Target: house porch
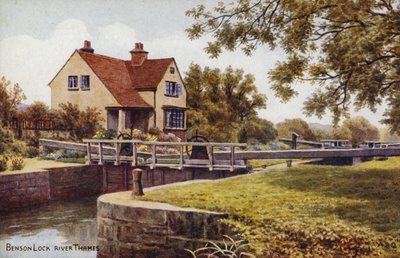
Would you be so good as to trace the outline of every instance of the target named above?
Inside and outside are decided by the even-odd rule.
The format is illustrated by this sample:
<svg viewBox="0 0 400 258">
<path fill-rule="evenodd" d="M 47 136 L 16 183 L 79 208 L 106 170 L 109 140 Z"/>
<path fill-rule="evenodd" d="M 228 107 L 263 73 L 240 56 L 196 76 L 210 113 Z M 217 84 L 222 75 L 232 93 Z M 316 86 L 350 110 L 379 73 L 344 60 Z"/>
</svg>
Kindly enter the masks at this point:
<svg viewBox="0 0 400 258">
<path fill-rule="evenodd" d="M 138 129 L 142 131 L 147 132 L 150 127 L 154 127 L 154 109 L 134 108 L 126 108 L 107 108 L 107 129 L 111 129 L 120 132 L 124 131 L 126 129 Z"/>
</svg>

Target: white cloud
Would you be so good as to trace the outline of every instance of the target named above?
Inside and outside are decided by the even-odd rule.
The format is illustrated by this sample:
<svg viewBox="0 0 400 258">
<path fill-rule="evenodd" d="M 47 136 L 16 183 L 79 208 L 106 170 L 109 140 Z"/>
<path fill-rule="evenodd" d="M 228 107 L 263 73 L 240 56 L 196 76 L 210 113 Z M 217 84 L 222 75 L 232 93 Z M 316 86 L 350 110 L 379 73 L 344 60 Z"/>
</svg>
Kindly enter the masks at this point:
<svg viewBox="0 0 400 258">
<path fill-rule="evenodd" d="M 53 34 L 48 39 L 40 40 L 26 35 L 22 35 L 6 38 L 0 42 L 0 73 L 13 82 L 20 84 L 28 98 L 27 103 L 31 103 L 35 101 L 43 101 L 50 104 L 50 90 L 47 85 L 71 54 L 73 50 L 82 44 L 82 38 L 90 38 L 84 23 L 78 20 L 68 19 L 57 25 Z"/>
<path fill-rule="evenodd" d="M 95 48 L 96 52 L 124 59 L 127 59 L 129 55 L 129 51 L 134 48 L 134 44 L 137 40 L 135 31 L 130 27 L 121 23 L 117 22 L 106 26 L 98 28 L 99 33 L 97 38 L 93 43 L 93 47 Z"/>
</svg>

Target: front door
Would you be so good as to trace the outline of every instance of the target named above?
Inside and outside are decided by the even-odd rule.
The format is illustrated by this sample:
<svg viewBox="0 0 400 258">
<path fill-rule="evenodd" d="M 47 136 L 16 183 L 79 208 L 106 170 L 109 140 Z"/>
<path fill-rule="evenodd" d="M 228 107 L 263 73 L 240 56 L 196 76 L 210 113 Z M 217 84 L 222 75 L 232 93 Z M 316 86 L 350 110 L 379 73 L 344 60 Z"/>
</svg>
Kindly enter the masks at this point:
<svg viewBox="0 0 400 258">
<path fill-rule="evenodd" d="M 125 123 L 126 128 L 129 128 L 138 129 L 144 132 L 148 132 L 149 118 L 149 113 L 148 111 L 138 110 L 132 110 L 127 112 Z"/>
<path fill-rule="evenodd" d="M 111 129 L 115 131 L 119 130 L 118 129 L 118 110 L 108 110 L 107 113 L 107 129 Z"/>
</svg>

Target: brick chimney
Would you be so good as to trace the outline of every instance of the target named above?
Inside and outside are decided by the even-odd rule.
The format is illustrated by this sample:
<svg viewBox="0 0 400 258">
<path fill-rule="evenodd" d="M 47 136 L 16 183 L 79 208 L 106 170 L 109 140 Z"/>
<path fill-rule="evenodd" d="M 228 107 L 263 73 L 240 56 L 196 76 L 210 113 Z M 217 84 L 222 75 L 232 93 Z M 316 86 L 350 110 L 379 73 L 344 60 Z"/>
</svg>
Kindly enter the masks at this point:
<svg viewBox="0 0 400 258">
<path fill-rule="evenodd" d="M 90 53 L 94 53 L 94 49 L 92 48 L 91 47 L 91 42 L 87 40 L 86 41 L 85 39 L 83 48 L 80 49 L 80 51 L 88 52 Z"/>
<path fill-rule="evenodd" d="M 148 56 L 148 52 L 143 49 L 143 45 L 141 42 L 137 42 L 136 44 L 135 42 L 135 47 L 134 49 L 130 51 L 131 55 L 131 62 L 133 66 L 138 66 L 142 65 L 145 60 L 146 60 Z"/>
</svg>

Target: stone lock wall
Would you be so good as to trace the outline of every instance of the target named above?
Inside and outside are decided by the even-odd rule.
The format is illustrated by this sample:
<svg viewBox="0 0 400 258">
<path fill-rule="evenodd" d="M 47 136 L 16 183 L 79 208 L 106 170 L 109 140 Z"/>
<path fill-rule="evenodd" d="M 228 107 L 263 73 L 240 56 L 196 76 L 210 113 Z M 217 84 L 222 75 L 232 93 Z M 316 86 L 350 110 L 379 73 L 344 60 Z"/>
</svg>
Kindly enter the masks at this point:
<svg viewBox="0 0 400 258">
<path fill-rule="evenodd" d="M 43 171 L 39 172 L 20 174 L 0 175 L 0 211 L 6 211 L 16 209 L 23 207 L 29 206 L 29 204 L 43 204 L 49 201 L 49 171 Z"/>
<path fill-rule="evenodd" d="M 0 174 L 0 212 L 6 212 L 19 209 L 19 208 L 44 204 L 56 200 L 70 200 L 86 196 L 98 195 L 102 193 L 102 170 L 97 166 L 74 166 L 76 167 L 55 168 L 36 172 L 22 173 L 6 173 Z"/>
<path fill-rule="evenodd" d="M 129 258 L 150 257 L 154 258 L 159 257 L 169 257 L 178 258 L 191 256 L 184 249 L 194 250 L 204 246 L 207 241 L 214 240 L 220 240 L 224 234 L 233 235 L 229 228 L 220 223 L 219 220 L 228 217 L 224 214 L 194 209 L 181 208 L 167 204 L 159 203 L 135 201 L 130 198 L 130 192 L 118 192 L 120 193 L 107 194 L 99 197 L 97 206 L 98 212 L 98 242 L 99 248 L 98 257 L 125 257 Z"/>
<path fill-rule="evenodd" d="M 142 166 L 144 167 L 138 167 L 143 170 L 142 181 L 143 187 L 149 187 L 198 179 L 216 179 L 234 176 L 248 172 L 244 170 L 238 170 L 233 172 L 225 171 L 210 171 L 206 168 L 202 169 L 196 168 L 185 168 L 181 170 L 170 168 L 158 168 L 152 169 Z M 104 193 L 109 193 L 113 192 L 130 190 L 133 186 L 132 181 L 132 167 L 128 164 L 122 164 L 118 166 L 114 166 L 113 164 L 106 164 L 103 169 L 103 177 L 104 175 L 103 185 L 105 186 Z"/>
<path fill-rule="evenodd" d="M 53 168 L 37 172 L 21 173 L 0 173 L 0 212 L 15 210 L 19 208 L 38 205 L 57 200 L 70 200 L 88 196 L 99 195 L 103 193 L 107 193 L 131 190 L 133 186 L 132 181 L 132 167 L 128 163 L 116 166 L 111 163 L 103 166 L 93 165 L 72 166 L 61 168 Z M 143 171 L 142 181 L 143 187 L 148 187 L 173 183 L 197 179 L 215 179 L 238 175 L 245 171 L 239 171 L 232 172 L 226 171 L 210 171 L 207 169 L 186 169 L 180 170 L 169 168 L 157 168 L 152 170 L 148 167 L 141 167 Z"/>
</svg>

